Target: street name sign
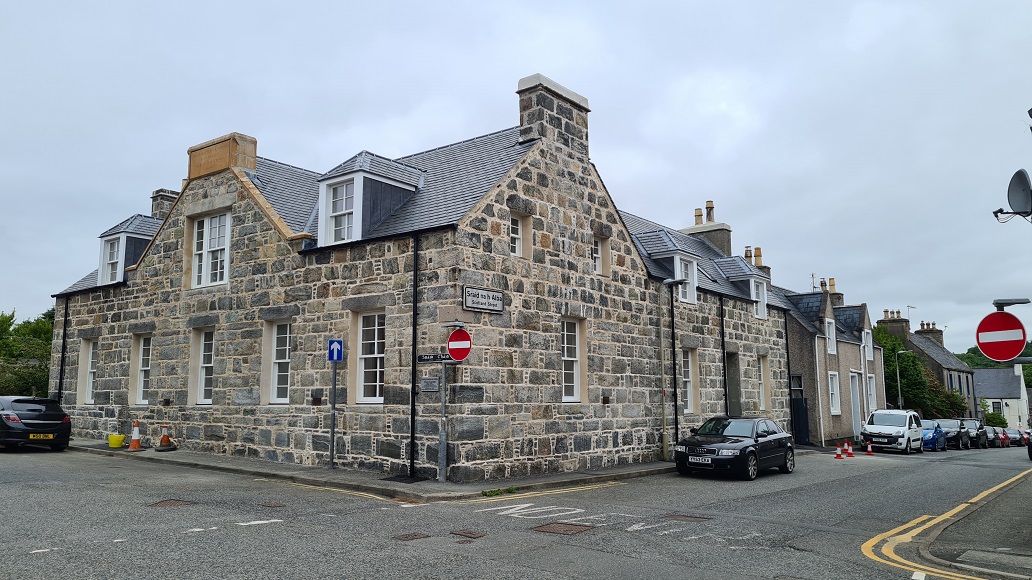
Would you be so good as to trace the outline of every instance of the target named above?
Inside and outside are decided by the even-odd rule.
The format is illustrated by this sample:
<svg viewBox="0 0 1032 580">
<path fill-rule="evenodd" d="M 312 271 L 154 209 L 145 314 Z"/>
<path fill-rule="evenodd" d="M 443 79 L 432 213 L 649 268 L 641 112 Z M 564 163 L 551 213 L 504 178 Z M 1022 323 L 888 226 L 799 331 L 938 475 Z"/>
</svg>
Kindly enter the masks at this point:
<svg viewBox="0 0 1032 580">
<path fill-rule="evenodd" d="M 417 363 L 435 363 L 452 361 L 453 359 L 448 353 L 433 353 L 431 354 L 421 354 L 417 355 Z"/>
<path fill-rule="evenodd" d="M 1026 346 L 1026 333 L 1023 325 L 1017 317 L 1005 311 L 997 311 L 991 313 L 981 320 L 976 330 L 976 343 L 979 349 L 987 358 L 999 362 L 1007 362 L 1019 356 Z"/>
</svg>

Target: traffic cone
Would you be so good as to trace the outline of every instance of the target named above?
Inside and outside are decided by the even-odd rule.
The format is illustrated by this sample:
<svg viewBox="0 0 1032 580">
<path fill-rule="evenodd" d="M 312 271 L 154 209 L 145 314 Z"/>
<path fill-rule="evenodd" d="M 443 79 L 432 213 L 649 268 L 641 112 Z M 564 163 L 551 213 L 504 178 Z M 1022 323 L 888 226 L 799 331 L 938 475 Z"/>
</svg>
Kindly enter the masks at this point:
<svg viewBox="0 0 1032 580">
<path fill-rule="evenodd" d="M 866 455 L 872 456 L 874 455 L 871 443 L 868 440 Z"/>
<path fill-rule="evenodd" d="M 846 446 L 846 450 L 847 452 L 846 457 L 852 458 L 856 456 L 854 455 L 853 451 L 852 444 L 847 440 L 845 444 Z"/>
<path fill-rule="evenodd" d="M 843 457 L 841 449 L 841 445 L 838 445 L 836 449 L 836 454 L 834 458 L 835 459 L 843 459 Z"/>
<path fill-rule="evenodd" d="M 177 445 L 172 442 L 168 433 L 168 426 L 162 426 L 162 435 L 160 439 L 159 445 L 155 447 L 155 451 L 161 452 L 166 451 L 172 451 L 177 449 Z"/>
<path fill-rule="evenodd" d="M 140 438 L 139 424 L 138 420 L 134 422 L 131 440 L 129 447 L 127 451 L 134 452 L 143 451 Z"/>
</svg>

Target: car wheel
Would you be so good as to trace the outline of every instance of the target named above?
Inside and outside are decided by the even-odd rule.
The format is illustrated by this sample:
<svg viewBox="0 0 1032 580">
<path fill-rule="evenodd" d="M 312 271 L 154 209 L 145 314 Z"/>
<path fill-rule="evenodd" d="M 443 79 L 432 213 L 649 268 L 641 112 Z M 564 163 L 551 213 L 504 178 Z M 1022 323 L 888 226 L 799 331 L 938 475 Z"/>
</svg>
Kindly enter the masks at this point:
<svg viewBox="0 0 1032 580">
<path fill-rule="evenodd" d="M 912 448 L 911 442 L 908 438 L 905 443 L 904 450 L 904 454 L 909 455 L 910 455 L 912 451 L 911 446 Z"/>
<path fill-rule="evenodd" d="M 61 452 L 65 450 L 67 446 L 63 444 L 55 444 L 51 445 L 51 450 L 55 452 Z"/>
<path fill-rule="evenodd" d="M 756 454 L 754 452 L 750 452 L 746 455 L 744 468 L 741 474 L 742 478 L 746 480 L 753 480 L 757 477 L 758 471 L 758 462 Z"/>
<path fill-rule="evenodd" d="M 686 464 L 680 462 L 676 462 L 676 468 L 678 473 L 683 476 L 687 476 L 691 475 L 692 471 Z"/>
<path fill-rule="evenodd" d="M 787 449 L 785 453 L 785 457 L 784 462 L 779 468 L 780 472 L 784 474 L 788 474 L 793 472 L 795 467 L 795 463 L 794 452 L 792 449 Z"/>
<path fill-rule="evenodd" d="M 919 445 L 917 451 L 919 453 L 923 453 L 924 451 L 923 443 L 922 443 L 920 444 Z"/>
</svg>

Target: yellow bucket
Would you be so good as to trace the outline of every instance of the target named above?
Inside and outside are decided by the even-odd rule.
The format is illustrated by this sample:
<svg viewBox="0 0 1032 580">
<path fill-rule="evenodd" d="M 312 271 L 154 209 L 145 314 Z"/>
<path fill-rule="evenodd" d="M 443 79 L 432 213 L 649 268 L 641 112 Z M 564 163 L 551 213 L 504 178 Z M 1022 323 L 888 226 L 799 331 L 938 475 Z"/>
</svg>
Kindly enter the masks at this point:
<svg viewBox="0 0 1032 580">
<path fill-rule="evenodd" d="M 109 434 L 108 437 L 109 448 L 120 448 L 124 445 L 124 441 L 126 436 L 121 434 Z"/>
</svg>

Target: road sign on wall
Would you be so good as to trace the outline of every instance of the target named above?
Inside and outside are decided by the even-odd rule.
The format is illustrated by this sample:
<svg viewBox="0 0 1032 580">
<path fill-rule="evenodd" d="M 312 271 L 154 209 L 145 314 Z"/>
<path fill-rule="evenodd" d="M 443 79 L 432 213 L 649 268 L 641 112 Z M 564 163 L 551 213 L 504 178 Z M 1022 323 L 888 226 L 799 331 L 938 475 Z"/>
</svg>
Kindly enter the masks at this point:
<svg viewBox="0 0 1032 580">
<path fill-rule="evenodd" d="M 343 361 L 343 341 L 338 339 L 331 339 L 328 344 L 328 362 L 339 362 Z"/>
<path fill-rule="evenodd" d="M 465 330 L 460 328 L 453 331 L 448 338 L 448 353 L 453 360 L 460 361 L 464 360 L 470 353 L 472 343 L 470 334 Z"/>
<path fill-rule="evenodd" d="M 1005 311 L 997 311 L 986 316 L 979 324 L 976 330 L 976 343 L 979 349 L 987 358 L 999 362 L 1009 361 L 1019 356 L 1026 346 L 1026 333 L 1023 325 L 1017 317 Z"/>
</svg>

